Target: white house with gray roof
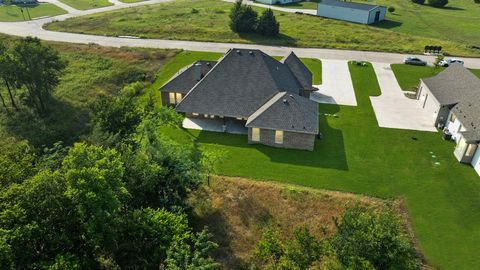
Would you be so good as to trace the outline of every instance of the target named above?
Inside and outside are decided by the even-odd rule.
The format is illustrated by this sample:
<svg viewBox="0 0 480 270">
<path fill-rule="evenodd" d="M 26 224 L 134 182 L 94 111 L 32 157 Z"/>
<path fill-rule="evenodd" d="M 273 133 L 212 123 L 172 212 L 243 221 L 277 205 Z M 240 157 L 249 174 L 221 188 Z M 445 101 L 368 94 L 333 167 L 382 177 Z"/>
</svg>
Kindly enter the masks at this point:
<svg viewBox="0 0 480 270">
<path fill-rule="evenodd" d="M 470 72 L 469 70 L 458 64 L 454 64 L 436 76 L 429 78 L 421 79 L 417 98 L 424 109 L 431 113 L 432 117 L 432 125 L 439 127 L 445 127 L 452 136 L 453 140 L 457 143 L 454 153 L 459 162 L 466 163 L 470 163 L 480 175 L 480 79 Z"/>
<path fill-rule="evenodd" d="M 371 24 L 379 22 L 384 20 L 386 14 L 387 8 L 383 6 L 360 3 L 332 0 L 319 0 L 317 7 L 317 15 L 323 17 L 330 18 L 352 22 L 364 24 Z"/>
<path fill-rule="evenodd" d="M 318 104 L 309 99 L 310 93 L 316 89 L 312 85 L 312 74 L 293 52 L 281 61 L 275 59 L 259 50 L 231 49 L 217 62 L 199 61 L 188 67 L 176 75 L 160 89 L 163 105 L 175 106 L 177 112 L 183 113 L 189 118 L 200 118 L 213 121 L 223 120 L 224 126 L 224 131 L 228 132 L 228 123 L 235 121 L 248 128 L 248 142 L 252 144 L 263 144 L 277 147 L 307 150 L 313 150 L 316 136 L 319 132 L 318 123 Z"/>
</svg>

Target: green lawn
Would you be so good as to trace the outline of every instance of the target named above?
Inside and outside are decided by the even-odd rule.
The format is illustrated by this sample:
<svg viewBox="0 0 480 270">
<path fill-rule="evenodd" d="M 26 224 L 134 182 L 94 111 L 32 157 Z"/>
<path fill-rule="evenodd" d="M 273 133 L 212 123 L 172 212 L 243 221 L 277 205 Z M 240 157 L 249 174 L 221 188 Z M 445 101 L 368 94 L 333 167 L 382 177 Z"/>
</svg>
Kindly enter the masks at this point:
<svg viewBox="0 0 480 270">
<path fill-rule="evenodd" d="M 432 77 L 436 75 L 445 69 L 442 67 L 436 68 L 429 66 L 419 66 L 400 64 L 392 64 L 391 67 L 393 71 L 402 90 L 411 90 L 418 86 L 421 78 L 425 78 Z M 471 69 L 470 71 L 478 77 L 480 78 L 480 69 Z"/>
<path fill-rule="evenodd" d="M 412 3 L 412 1 L 396 0 L 367 0 L 367 2 L 380 4 L 387 6 L 394 6 L 396 9 L 395 13 L 386 15 L 389 21 L 380 24 L 379 27 L 390 29 L 396 32 L 428 37 L 437 38 L 463 43 L 467 45 L 475 45 L 480 46 L 480 33 L 476 22 L 480 21 L 480 4 L 476 4 L 473 0 L 460 0 L 450 1 L 446 8 L 434 8 L 427 5 L 420 5 Z"/>
<path fill-rule="evenodd" d="M 47 29 L 51 30 L 115 36 L 126 35 L 148 38 L 205 41 L 249 43 L 257 43 L 271 45 L 311 47 L 400 52 L 422 52 L 425 45 L 434 44 L 443 46 L 446 52 L 456 55 L 480 55 L 480 51 L 467 48 L 466 44 L 449 41 L 442 41 L 428 37 L 416 36 L 386 29 L 311 16 L 274 11 L 281 26 L 281 35 L 275 38 L 267 37 L 255 34 L 235 34 L 229 28 L 229 14 L 232 4 L 217 0 L 177 0 L 172 2 L 149 6 L 144 6 L 74 18 L 46 25 Z M 263 12 L 263 8 L 255 7 L 258 12 Z"/>
<path fill-rule="evenodd" d="M 322 64 L 320 60 L 319 59 L 303 58 L 300 60 L 309 68 L 313 75 L 313 85 L 318 85 L 322 84 Z"/>
<path fill-rule="evenodd" d="M 133 3 L 147 1 L 145 0 L 119 0 L 120 2 L 129 3 Z"/>
<path fill-rule="evenodd" d="M 428 66 L 419 66 L 400 64 L 392 64 L 391 67 L 393 71 L 402 90 L 412 90 L 413 88 L 418 86 L 421 78 L 425 78 L 434 76 L 440 72 L 444 70 L 444 68 L 436 68 Z"/>
<path fill-rule="evenodd" d="M 303 1 L 299 1 L 301 2 L 295 2 L 287 4 L 277 5 L 277 6 L 285 8 L 300 9 L 317 9 L 317 2 Z"/>
<path fill-rule="evenodd" d="M 15 5 L 7 6 L 0 6 L 0 22 L 8 22 L 23 21 L 25 15 L 25 20 L 29 20 L 29 14 L 32 19 L 47 16 L 55 16 L 67 13 L 66 11 L 55 5 L 45 3 L 47 4 L 32 5 L 28 5 L 28 11 L 27 8 L 23 8 L 24 12 L 22 17 L 21 7 Z"/>
<path fill-rule="evenodd" d="M 76 9 L 81 10 L 85 10 L 97 8 L 114 5 L 111 3 L 107 0 L 59 0 L 62 2 Z"/>
<path fill-rule="evenodd" d="M 380 90 L 372 67 L 349 65 L 357 97 L 358 107 L 320 104 L 320 128 L 324 138 L 317 141 L 313 152 L 280 149 L 258 145 L 248 145 L 246 136 L 178 129 L 165 129 L 164 133 L 183 143 L 194 143 L 201 149 L 226 151 L 226 158 L 218 167 L 218 174 L 284 182 L 312 187 L 358 193 L 384 198 L 399 197 L 404 199 L 420 246 L 430 265 L 444 269 L 476 269 L 480 263 L 477 251 L 480 247 L 480 184 L 479 177 L 471 167 L 457 162 L 453 155 L 454 143 L 442 141 L 440 133 L 422 132 L 379 128 L 369 98 L 380 94 Z M 159 74 L 157 86 L 169 79 L 180 68 L 199 59 L 216 59 L 219 54 L 191 53 L 180 54 L 177 60 L 170 62 Z M 335 114 L 339 117 L 329 116 Z"/>
</svg>

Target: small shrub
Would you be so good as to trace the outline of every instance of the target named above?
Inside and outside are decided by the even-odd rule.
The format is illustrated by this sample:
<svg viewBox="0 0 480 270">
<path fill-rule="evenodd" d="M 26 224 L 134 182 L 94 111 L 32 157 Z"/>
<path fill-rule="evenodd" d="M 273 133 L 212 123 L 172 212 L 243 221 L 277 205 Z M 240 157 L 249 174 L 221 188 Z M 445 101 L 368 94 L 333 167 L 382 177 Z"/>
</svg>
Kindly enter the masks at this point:
<svg viewBox="0 0 480 270">
<path fill-rule="evenodd" d="M 480 0 L 474 0 L 474 3 L 480 4 Z"/>
<path fill-rule="evenodd" d="M 271 9 L 266 9 L 263 13 L 258 22 L 257 29 L 257 33 L 267 36 L 277 36 L 279 33 L 280 24 L 277 21 Z"/>
<path fill-rule="evenodd" d="M 436 7 L 438 8 L 446 6 L 448 4 L 448 0 L 428 0 L 428 5 L 433 6 L 431 7 Z"/>
<path fill-rule="evenodd" d="M 199 10 L 195 8 L 192 8 L 191 11 L 192 14 L 196 14 L 199 13 Z"/>
<path fill-rule="evenodd" d="M 390 6 L 389 8 L 388 6 L 388 12 L 393 13 L 395 12 L 395 7 L 394 6 Z"/>
<path fill-rule="evenodd" d="M 425 0 L 412 0 L 412 2 L 418 4 L 423 5 L 425 2 Z"/>
</svg>

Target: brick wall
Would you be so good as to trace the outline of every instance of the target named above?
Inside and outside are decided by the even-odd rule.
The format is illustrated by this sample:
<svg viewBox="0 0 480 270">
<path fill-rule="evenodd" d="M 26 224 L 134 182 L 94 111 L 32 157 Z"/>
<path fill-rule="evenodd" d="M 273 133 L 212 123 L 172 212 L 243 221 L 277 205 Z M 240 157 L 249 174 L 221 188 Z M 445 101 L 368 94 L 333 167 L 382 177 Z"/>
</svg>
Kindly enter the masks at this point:
<svg viewBox="0 0 480 270">
<path fill-rule="evenodd" d="M 253 144 L 263 144 L 275 147 L 292 149 L 307 150 L 312 151 L 314 147 L 316 135 L 312 134 L 300 133 L 284 131 L 283 144 L 275 144 L 275 130 L 264 129 L 260 129 L 260 142 L 255 142 L 251 140 L 252 130 L 251 128 L 248 128 L 248 143 Z"/>
</svg>

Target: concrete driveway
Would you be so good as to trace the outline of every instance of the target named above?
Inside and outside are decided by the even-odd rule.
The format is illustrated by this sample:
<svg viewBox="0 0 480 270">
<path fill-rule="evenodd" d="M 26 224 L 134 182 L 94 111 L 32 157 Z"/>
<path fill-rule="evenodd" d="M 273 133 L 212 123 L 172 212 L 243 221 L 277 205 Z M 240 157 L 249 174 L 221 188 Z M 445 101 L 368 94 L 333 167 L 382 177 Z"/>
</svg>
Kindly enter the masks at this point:
<svg viewBox="0 0 480 270">
<path fill-rule="evenodd" d="M 342 105 L 357 106 L 357 103 L 351 77 L 348 66 L 348 61 L 344 60 L 328 60 L 324 59 L 322 62 L 322 85 L 316 86 L 319 90 L 311 94 L 311 100 L 321 103 L 337 104 Z"/>
<path fill-rule="evenodd" d="M 381 89 L 382 94 L 377 97 L 370 97 L 379 127 L 402 129 L 425 131 L 430 131 L 435 132 L 436 130 L 433 124 L 434 122 L 432 114 L 422 109 L 419 101 L 407 98 L 402 91 L 390 66 L 388 63 L 372 63 Z"/>
</svg>

